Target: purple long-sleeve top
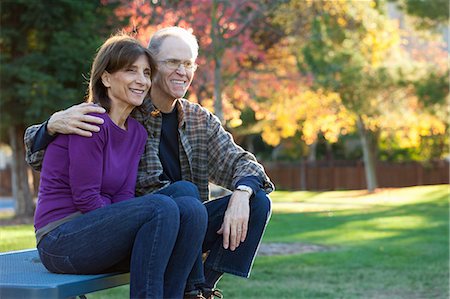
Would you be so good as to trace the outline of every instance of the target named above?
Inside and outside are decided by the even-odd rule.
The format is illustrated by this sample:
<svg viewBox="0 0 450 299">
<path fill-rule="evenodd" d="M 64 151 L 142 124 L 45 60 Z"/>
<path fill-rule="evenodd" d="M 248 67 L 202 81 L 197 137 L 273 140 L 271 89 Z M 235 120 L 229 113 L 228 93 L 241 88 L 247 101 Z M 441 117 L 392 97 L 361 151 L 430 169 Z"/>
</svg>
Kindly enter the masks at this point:
<svg viewBox="0 0 450 299">
<path fill-rule="evenodd" d="M 78 212 L 84 213 L 134 197 L 138 164 L 147 139 L 147 133 L 144 127 L 131 117 L 126 120 L 127 130 L 122 129 L 115 124 L 106 113 L 93 115 L 104 119 L 104 124 L 100 126 L 100 130 L 91 137 L 84 137 L 76 135 L 59 135 L 48 147 L 43 161 L 37 207 L 35 214 L 35 230 L 39 229 L 50 223 Z"/>
</svg>

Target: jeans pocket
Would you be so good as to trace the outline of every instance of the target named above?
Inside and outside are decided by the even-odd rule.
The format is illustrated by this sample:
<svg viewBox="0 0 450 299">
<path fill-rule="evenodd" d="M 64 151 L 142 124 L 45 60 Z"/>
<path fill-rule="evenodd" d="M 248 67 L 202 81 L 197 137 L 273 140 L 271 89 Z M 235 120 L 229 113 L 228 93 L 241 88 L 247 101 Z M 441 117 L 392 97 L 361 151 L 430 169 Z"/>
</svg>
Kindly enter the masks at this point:
<svg viewBox="0 0 450 299">
<path fill-rule="evenodd" d="M 70 261 L 70 260 L 69 256 L 64 256 L 52 254 L 47 252 L 43 249 L 42 248 L 38 248 L 38 250 L 41 260 L 44 265 L 50 272 L 62 274 L 76 274 L 77 272 Z"/>
</svg>

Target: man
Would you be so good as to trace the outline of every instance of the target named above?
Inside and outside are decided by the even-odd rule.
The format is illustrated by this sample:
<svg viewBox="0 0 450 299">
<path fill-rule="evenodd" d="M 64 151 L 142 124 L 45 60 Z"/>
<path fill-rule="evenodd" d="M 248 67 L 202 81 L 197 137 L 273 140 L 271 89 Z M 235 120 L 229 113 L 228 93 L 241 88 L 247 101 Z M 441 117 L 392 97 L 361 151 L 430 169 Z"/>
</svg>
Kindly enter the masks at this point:
<svg viewBox="0 0 450 299">
<path fill-rule="evenodd" d="M 201 106 L 183 99 L 192 81 L 197 66 L 195 62 L 198 54 L 198 46 L 196 38 L 186 30 L 178 27 L 169 27 L 157 31 L 149 43 L 149 48 L 157 64 L 158 70 L 153 80 L 149 99 L 133 112 L 133 117 L 143 124 L 149 135 L 144 153 L 141 158 L 138 173 L 136 191 L 137 195 L 145 194 L 159 190 L 177 181 L 184 180 L 191 181 L 197 185 L 208 212 L 208 227 L 202 250 L 210 253 L 204 263 L 204 283 L 198 284 L 203 278 L 203 270 L 194 268 L 186 287 L 186 297 L 197 298 L 211 298 L 222 295 L 213 288 L 224 273 L 245 277 L 249 277 L 252 264 L 266 225 L 270 216 L 270 200 L 267 195 L 275 188 L 253 155 L 235 144 L 230 134 L 226 132 L 217 118 Z M 56 134 L 77 134 L 90 137 L 92 131 L 98 131 L 101 120 L 85 114 L 91 112 L 103 112 L 102 108 L 85 104 L 81 104 L 53 114 L 45 124 L 29 127 L 25 134 L 28 163 L 38 170 L 44 154 L 43 150 Z M 209 201 L 208 181 L 235 191 L 229 196 Z"/>
</svg>

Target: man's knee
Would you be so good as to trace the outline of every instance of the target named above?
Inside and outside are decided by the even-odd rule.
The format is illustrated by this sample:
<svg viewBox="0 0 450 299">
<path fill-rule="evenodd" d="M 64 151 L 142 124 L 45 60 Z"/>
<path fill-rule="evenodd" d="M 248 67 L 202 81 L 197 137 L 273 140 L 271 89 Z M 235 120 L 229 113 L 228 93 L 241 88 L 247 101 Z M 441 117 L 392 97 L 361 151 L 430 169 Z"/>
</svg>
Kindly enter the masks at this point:
<svg viewBox="0 0 450 299">
<path fill-rule="evenodd" d="M 264 191 L 260 190 L 254 195 L 254 196 L 251 200 L 251 211 L 252 217 L 263 218 L 261 219 L 266 219 L 270 216 L 271 212 L 271 201 L 269 197 Z"/>
<path fill-rule="evenodd" d="M 199 192 L 197 187 L 194 183 L 187 181 L 179 181 L 172 183 L 172 186 L 180 191 L 181 191 L 184 196 L 189 196 L 196 197 L 198 201 L 200 198 Z"/>
<path fill-rule="evenodd" d="M 194 217 L 206 221 L 208 216 L 206 208 L 199 200 L 198 198 L 190 196 L 184 196 L 174 199 L 177 201 L 180 212 L 181 217 Z"/>
</svg>

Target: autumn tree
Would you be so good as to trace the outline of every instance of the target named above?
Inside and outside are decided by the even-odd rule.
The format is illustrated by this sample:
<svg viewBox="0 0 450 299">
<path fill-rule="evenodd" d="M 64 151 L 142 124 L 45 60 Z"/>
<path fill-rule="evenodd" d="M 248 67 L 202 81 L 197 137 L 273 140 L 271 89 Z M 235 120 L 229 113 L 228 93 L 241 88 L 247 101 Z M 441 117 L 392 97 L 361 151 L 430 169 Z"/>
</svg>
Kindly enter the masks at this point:
<svg viewBox="0 0 450 299">
<path fill-rule="evenodd" d="M 229 121 L 232 127 L 239 124 L 239 114 L 233 106 L 244 103 L 256 107 L 255 102 L 249 104 L 250 99 L 244 79 L 253 71 L 253 66 L 263 62 L 265 58 L 265 50 L 275 43 L 280 35 L 274 29 L 268 18 L 276 6 L 285 1 L 255 1 L 191 0 L 189 1 L 137 1 L 125 2 L 117 11 L 118 16 L 130 16 L 130 27 L 138 27 L 141 40 L 149 41 L 152 33 L 163 27 L 170 26 L 180 26 L 192 31 L 197 36 L 200 46 L 200 54 L 198 60 L 200 66 L 196 73 L 196 78 L 193 83 L 191 96 L 191 100 L 196 100 L 208 107 L 211 99 L 211 108 L 222 121 Z"/>
<path fill-rule="evenodd" d="M 56 1 L 45 0 L 41 1 L 16 0 L 12 1 L 1 1 L 0 61 L 1 65 L 0 72 L 1 94 L 0 107 L 1 113 L 0 126 L 2 134 L 1 141 L 9 144 L 13 150 L 12 174 L 13 178 L 13 195 L 18 204 L 16 216 L 32 216 L 34 209 L 29 184 L 28 173 L 24 155 L 23 136 L 24 130 L 28 125 L 41 121 L 57 109 L 62 109 L 74 103 L 83 101 L 87 85 L 84 76 L 88 76 L 90 63 L 103 38 L 111 34 L 113 20 L 111 12 L 114 7 L 105 6 L 98 1 L 81 0 L 77 1 L 66 0 Z"/>
<path fill-rule="evenodd" d="M 442 123 L 432 115 L 422 111 L 417 103 L 417 96 L 410 84 L 401 83 L 405 73 L 417 73 L 414 67 L 417 59 L 403 44 L 408 40 L 396 21 L 387 18 L 382 1 L 291 1 L 280 8 L 276 21 L 284 27 L 289 37 L 291 52 L 296 57 L 299 73 L 313 76 L 313 90 L 323 89 L 338 94 L 346 111 L 351 113 L 357 127 L 362 145 L 368 189 L 372 190 L 377 187 L 375 168 L 379 138 L 401 137 L 403 141 L 417 140 L 425 132 L 442 133 Z M 417 122 L 419 118 L 429 120 Z M 398 134 L 407 130 L 408 134 Z M 409 143 L 417 145 L 417 141 Z"/>
</svg>

